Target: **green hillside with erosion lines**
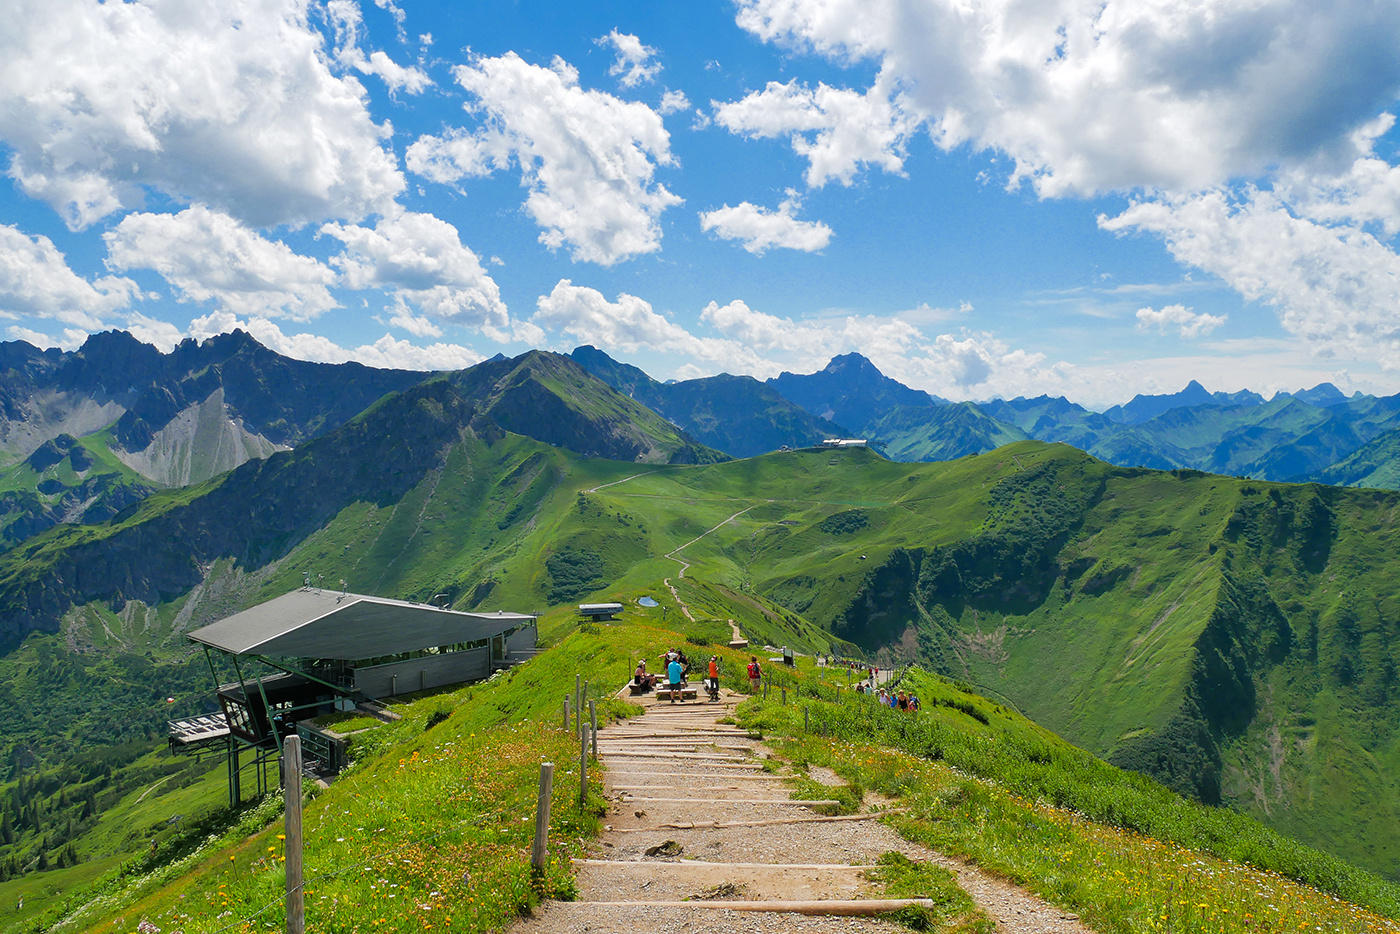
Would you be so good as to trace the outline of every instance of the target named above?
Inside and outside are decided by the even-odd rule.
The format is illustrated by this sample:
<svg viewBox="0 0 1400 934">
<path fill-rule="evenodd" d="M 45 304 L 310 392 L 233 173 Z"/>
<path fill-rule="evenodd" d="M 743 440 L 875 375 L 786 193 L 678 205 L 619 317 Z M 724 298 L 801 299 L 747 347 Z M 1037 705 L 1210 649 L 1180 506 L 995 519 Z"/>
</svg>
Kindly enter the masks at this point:
<svg viewBox="0 0 1400 934">
<path fill-rule="evenodd" d="M 1393 876 L 1397 874 L 1396 715 L 1396 633 L 1400 612 L 1393 595 L 1395 495 L 1233 480 L 1191 471 L 1164 472 L 1113 468 L 1069 448 L 1029 442 L 945 465 L 899 465 L 863 452 L 800 452 L 702 468 L 656 470 L 582 496 L 554 534 L 557 549 L 636 550 L 648 556 L 618 582 L 630 586 L 681 568 L 655 558 L 682 542 L 689 577 L 766 599 L 787 613 L 887 660 L 918 660 L 1004 696 L 1033 718 L 1108 759 L 1146 772 L 1199 799 L 1233 805 Z"/>
<path fill-rule="evenodd" d="M 349 426 L 279 458 L 146 503 L 114 523 L 40 537 L 32 558 L 0 558 L 0 600 L 39 565 L 60 568 L 80 554 L 116 572 L 127 561 L 156 565 L 195 543 L 204 548 L 196 583 L 133 595 L 165 622 L 156 628 L 173 648 L 184 628 L 285 592 L 309 574 L 329 586 L 423 600 L 443 592 L 460 609 L 545 609 L 629 594 L 663 594 L 667 578 L 698 610 L 697 629 L 712 632 L 734 617 L 752 639 L 820 651 L 850 647 L 888 662 L 909 661 L 964 679 L 1084 748 L 1207 802 L 1226 804 L 1392 878 L 1400 878 L 1396 642 L 1400 613 L 1394 593 L 1397 494 L 1113 467 L 1066 446 L 1025 441 L 982 455 L 936 464 L 894 464 L 867 450 L 807 450 L 698 466 L 585 459 L 475 417 L 453 385 L 439 382 L 385 401 Z M 273 537 L 229 537 L 238 548 L 221 551 L 209 530 L 247 502 L 286 502 L 290 511 L 319 484 L 339 484 L 340 506 L 283 518 Z M 437 414 L 369 462 L 355 444 L 374 440 L 375 419 L 451 412 L 449 404 L 466 407 L 461 420 Z M 94 627 L 99 603 L 79 603 L 67 611 L 68 627 Z M 378 471 L 389 471 L 398 487 L 377 485 Z"/>
</svg>

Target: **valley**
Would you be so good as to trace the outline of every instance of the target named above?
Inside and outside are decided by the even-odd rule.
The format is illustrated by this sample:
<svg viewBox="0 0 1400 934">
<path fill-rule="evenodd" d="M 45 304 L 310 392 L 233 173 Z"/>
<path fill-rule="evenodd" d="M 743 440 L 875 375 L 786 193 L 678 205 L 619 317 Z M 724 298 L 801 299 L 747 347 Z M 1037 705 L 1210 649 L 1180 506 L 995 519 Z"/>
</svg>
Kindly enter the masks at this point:
<svg viewBox="0 0 1400 934">
<path fill-rule="evenodd" d="M 1240 813 L 1391 880 L 1400 879 L 1400 675 L 1400 606 L 1394 593 L 1400 493 L 1111 464 L 1067 444 L 1020 438 L 987 451 L 926 462 L 894 462 L 867 448 L 786 450 L 733 460 L 560 355 L 536 353 L 426 380 L 380 399 L 340 426 L 192 485 L 154 491 L 102 521 L 52 526 L 0 555 L 2 793 L 44 774 L 55 780 L 38 818 L 0 801 L 18 834 L 0 850 L 0 865 L 31 866 L 38 858 L 95 860 L 115 851 L 82 811 L 81 781 L 60 780 L 83 755 L 161 737 L 165 718 L 206 710 L 207 686 L 182 634 L 311 581 L 420 602 L 441 595 L 458 609 L 538 611 L 557 639 L 576 629 L 571 607 L 582 602 L 658 598 L 665 626 L 699 644 L 728 642 L 731 619 L 750 642 L 911 665 L 955 679 L 1110 763 L 1145 774 L 1185 797 Z M 139 758 L 131 779 L 110 779 L 112 807 L 143 790 L 158 761 Z M 980 408 L 933 403 L 923 409 L 985 419 Z"/>
</svg>

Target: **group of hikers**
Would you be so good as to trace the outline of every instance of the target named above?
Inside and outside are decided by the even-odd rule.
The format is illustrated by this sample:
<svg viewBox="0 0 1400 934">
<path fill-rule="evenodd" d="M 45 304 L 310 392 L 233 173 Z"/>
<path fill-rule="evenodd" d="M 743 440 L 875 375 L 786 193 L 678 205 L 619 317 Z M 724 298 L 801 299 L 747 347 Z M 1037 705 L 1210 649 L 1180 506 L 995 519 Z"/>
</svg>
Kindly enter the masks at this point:
<svg viewBox="0 0 1400 934">
<path fill-rule="evenodd" d="M 639 693 L 658 689 L 669 691 L 671 703 L 675 703 L 686 685 L 691 663 L 682 650 L 671 648 L 659 658 L 663 674 L 648 673 L 646 659 L 639 660 L 634 673 L 633 688 Z M 876 689 L 877 669 L 868 668 L 869 686 L 863 681 L 857 683 L 856 692 L 875 696 L 881 705 L 907 712 L 917 712 L 920 708 L 919 698 L 911 691 L 890 692 L 883 687 Z M 715 655 L 710 655 L 704 686 L 712 700 L 717 700 L 719 693 L 719 658 Z M 762 688 L 762 670 L 756 655 L 751 655 L 746 672 L 751 694 L 757 694 Z"/>
<path fill-rule="evenodd" d="M 874 694 L 881 705 L 907 712 L 917 712 L 920 708 L 920 702 L 918 696 L 911 691 L 905 691 L 891 692 L 882 687 L 877 690 L 867 690 L 865 683 L 859 683 L 856 688 L 857 692 Z"/>
<path fill-rule="evenodd" d="M 659 658 L 665 676 L 648 672 L 645 659 L 639 660 L 633 676 L 633 686 L 643 692 L 659 688 L 668 691 L 673 704 L 686 684 L 691 665 L 683 651 L 671 648 Z M 708 664 L 705 687 L 712 700 L 717 700 L 719 693 L 719 656 L 711 655 Z M 747 670 L 751 693 L 756 693 L 761 685 L 762 672 L 757 657 L 751 655 Z"/>
</svg>

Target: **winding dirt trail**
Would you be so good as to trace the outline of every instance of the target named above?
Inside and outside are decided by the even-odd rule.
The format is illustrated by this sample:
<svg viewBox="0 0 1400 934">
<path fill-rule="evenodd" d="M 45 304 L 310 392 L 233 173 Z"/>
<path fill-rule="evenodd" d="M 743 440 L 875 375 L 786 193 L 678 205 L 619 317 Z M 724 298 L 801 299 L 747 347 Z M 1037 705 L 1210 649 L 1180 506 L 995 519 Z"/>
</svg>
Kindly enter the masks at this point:
<svg viewBox="0 0 1400 934">
<path fill-rule="evenodd" d="M 693 565 L 678 556 L 679 552 L 696 543 L 735 519 L 755 508 L 758 504 L 753 504 L 746 508 L 734 513 L 718 524 L 702 533 L 697 537 L 668 553 L 664 557 L 678 562 L 681 566 L 677 578 L 684 578 L 686 570 Z"/>
<path fill-rule="evenodd" d="M 1004 934 L 1092 934 L 1076 918 L 1000 879 L 900 838 L 880 817 L 894 802 L 870 799 L 858 814 L 832 818 L 821 815 L 822 802 L 793 800 L 783 779 L 793 770 L 764 768 L 772 753 L 744 731 L 723 722 L 744 697 L 724 691 L 721 701 L 666 702 L 647 695 L 645 715 L 600 730 L 599 745 L 611 805 L 605 830 L 588 858 L 577 860 L 579 900 L 549 903 L 513 928 L 513 934 L 573 934 L 638 931 L 725 934 L 736 931 L 894 934 L 908 930 L 868 915 L 882 901 L 882 892 L 865 875 L 882 854 L 893 851 L 943 865 Z M 813 768 L 806 774 L 825 785 L 841 784 L 834 772 Z"/>
</svg>

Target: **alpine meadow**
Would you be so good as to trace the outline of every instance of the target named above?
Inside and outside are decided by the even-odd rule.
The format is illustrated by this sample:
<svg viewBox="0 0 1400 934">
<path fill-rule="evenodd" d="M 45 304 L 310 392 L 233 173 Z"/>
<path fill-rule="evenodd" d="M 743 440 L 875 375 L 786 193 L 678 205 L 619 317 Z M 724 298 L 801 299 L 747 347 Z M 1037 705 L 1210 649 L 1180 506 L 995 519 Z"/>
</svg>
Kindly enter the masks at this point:
<svg viewBox="0 0 1400 934">
<path fill-rule="evenodd" d="M 1394 587 L 1399 493 L 1114 466 L 1066 445 L 1027 440 L 941 463 L 896 463 L 865 447 L 792 449 L 736 460 L 701 445 L 559 355 L 533 353 L 422 382 L 384 398 L 338 428 L 190 487 L 154 492 L 103 523 L 57 525 L 0 556 L 0 598 L 11 646 L 4 660 L 11 866 L 54 852 L 46 861 L 110 867 L 131 843 L 110 820 L 160 776 L 217 824 L 218 773 L 146 757 L 164 716 L 207 710 L 206 687 L 182 633 L 315 580 L 356 592 L 442 600 L 474 612 L 534 607 L 556 640 L 572 629 L 571 605 L 654 594 L 681 638 L 721 644 L 732 619 L 750 641 L 921 669 L 956 680 L 1112 764 L 1149 776 L 1185 798 L 1250 816 L 1274 830 L 1392 880 L 1400 878 L 1396 635 L 1400 614 Z M 82 762 L 105 748 L 109 764 L 97 773 Z M 662 626 L 660 610 L 628 610 Z M 678 599 L 695 619 L 668 615 Z"/>
<path fill-rule="evenodd" d="M 1400 0 L 704 0 L 683 4 L 541 0 L 5 0 L 0 38 L 0 934 L 1400 934 Z"/>
</svg>

